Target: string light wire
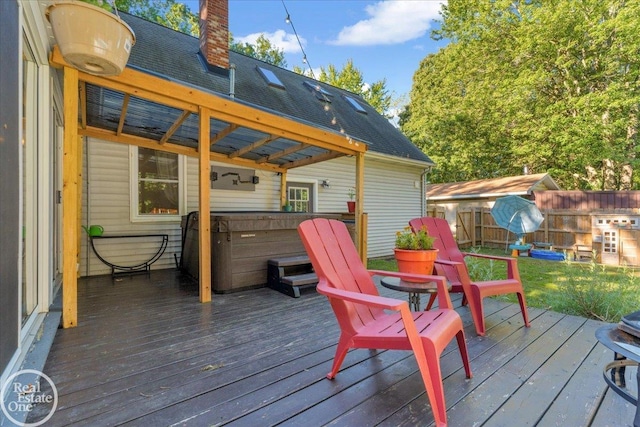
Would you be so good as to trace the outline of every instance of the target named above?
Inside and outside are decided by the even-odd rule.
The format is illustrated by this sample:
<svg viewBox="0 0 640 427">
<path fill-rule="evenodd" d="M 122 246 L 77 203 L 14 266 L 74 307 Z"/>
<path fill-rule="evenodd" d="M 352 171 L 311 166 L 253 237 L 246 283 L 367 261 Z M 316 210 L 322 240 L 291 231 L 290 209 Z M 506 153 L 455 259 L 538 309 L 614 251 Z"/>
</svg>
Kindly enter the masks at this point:
<svg viewBox="0 0 640 427">
<path fill-rule="evenodd" d="M 330 100 L 325 93 L 324 94 L 321 87 L 318 83 L 315 88 L 316 92 L 321 95 L 324 102 L 324 106 L 323 108 L 326 113 L 331 115 L 331 124 L 338 126 L 340 133 L 344 134 L 350 144 L 355 143 L 350 136 L 346 134 L 346 132 L 342 125 L 339 123 L 334 111 L 330 105 Z M 290 25 L 303 55 L 302 61 L 308 68 L 310 77 L 317 81 L 319 80 L 315 76 L 313 69 L 309 61 L 299 36 L 295 28 L 293 21 L 284 1 L 285 0 L 281 0 L 284 9 L 286 14 L 285 22 Z"/>
</svg>

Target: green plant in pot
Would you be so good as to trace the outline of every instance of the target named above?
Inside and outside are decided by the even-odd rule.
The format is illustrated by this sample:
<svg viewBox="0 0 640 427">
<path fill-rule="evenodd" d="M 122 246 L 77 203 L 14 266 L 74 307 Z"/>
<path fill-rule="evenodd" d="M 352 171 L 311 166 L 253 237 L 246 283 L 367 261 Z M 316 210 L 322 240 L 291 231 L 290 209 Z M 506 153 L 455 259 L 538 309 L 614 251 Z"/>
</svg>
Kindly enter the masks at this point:
<svg viewBox="0 0 640 427">
<path fill-rule="evenodd" d="M 352 187 L 348 189 L 348 193 L 349 201 L 347 201 L 348 212 L 350 213 L 354 213 L 355 211 L 355 194 L 356 196 L 355 189 Z"/>
<path fill-rule="evenodd" d="M 406 273 L 432 275 L 435 261 L 437 257 L 438 250 L 433 247 L 435 241 L 435 237 L 429 235 L 427 227 L 424 225 L 418 230 L 414 231 L 408 226 L 396 233 L 396 238 L 394 252 L 399 271 Z"/>
</svg>

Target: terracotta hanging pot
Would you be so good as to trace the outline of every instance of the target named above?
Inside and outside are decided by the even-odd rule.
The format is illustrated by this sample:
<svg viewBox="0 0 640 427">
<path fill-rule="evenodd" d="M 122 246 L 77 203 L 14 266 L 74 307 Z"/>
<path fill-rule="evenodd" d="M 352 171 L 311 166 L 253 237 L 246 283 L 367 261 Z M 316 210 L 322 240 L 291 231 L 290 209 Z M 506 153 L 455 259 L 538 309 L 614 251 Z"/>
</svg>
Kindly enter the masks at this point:
<svg viewBox="0 0 640 427">
<path fill-rule="evenodd" d="M 437 257 L 438 251 L 437 249 L 423 250 L 411 250 L 397 249 L 394 250 L 399 271 L 406 273 L 430 275 L 433 274 L 434 263 Z M 419 280 L 415 280 L 403 279 L 407 281 L 422 282 Z"/>
<path fill-rule="evenodd" d="M 64 59 L 71 65 L 80 70 L 91 74 L 104 76 L 120 74 L 126 65 L 132 47 L 135 43 L 135 35 L 131 28 L 118 16 L 99 7 L 80 1 L 64 1 L 53 4 L 47 8 L 46 15 L 51 24 L 54 36 Z"/>
</svg>

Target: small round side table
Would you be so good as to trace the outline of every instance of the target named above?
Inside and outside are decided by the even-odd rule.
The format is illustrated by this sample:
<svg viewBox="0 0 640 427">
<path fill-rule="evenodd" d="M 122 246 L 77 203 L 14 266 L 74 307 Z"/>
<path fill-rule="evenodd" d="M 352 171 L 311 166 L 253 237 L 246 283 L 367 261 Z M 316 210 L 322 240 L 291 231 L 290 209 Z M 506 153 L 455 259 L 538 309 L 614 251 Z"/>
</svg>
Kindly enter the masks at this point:
<svg viewBox="0 0 640 427">
<path fill-rule="evenodd" d="M 437 286 L 435 282 L 411 282 L 402 280 L 397 277 L 383 277 L 380 282 L 383 287 L 397 291 L 408 292 L 408 298 L 410 307 L 415 311 L 420 311 L 420 295 L 424 293 L 434 294 L 433 295 L 437 294 Z M 447 286 L 450 290 L 450 285 Z M 430 308 L 428 305 L 426 309 Z"/>
</svg>

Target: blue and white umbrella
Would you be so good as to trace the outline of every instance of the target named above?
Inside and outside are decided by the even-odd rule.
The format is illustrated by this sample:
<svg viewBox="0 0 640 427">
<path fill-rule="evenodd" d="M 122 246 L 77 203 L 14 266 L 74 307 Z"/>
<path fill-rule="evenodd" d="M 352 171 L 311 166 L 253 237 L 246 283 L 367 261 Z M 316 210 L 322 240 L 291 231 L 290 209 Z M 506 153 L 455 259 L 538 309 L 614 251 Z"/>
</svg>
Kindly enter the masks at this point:
<svg viewBox="0 0 640 427">
<path fill-rule="evenodd" d="M 533 232 L 537 230 L 543 222 L 544 218 L 535 203 L 531 201 L 514 195 L 497 198 L 490 212 L 497 225 L 515 234 L 520 238 L 525 234 Z"/>
</svg>

